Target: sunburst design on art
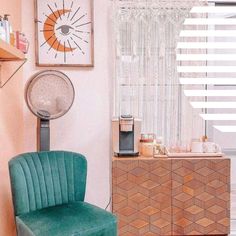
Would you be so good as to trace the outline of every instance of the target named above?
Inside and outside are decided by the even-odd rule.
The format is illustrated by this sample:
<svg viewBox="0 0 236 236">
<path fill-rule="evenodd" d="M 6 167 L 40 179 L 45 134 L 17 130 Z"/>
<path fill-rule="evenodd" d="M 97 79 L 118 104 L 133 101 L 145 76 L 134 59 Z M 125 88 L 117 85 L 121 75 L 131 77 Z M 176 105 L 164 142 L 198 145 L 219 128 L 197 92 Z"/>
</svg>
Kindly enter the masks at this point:
<svg viewBox="0 0 236 236">
<path fill-rule="evenodd" d="M 48 4 L 47 5 L 50 14 L 43 13 L 44 20 L 37 21 L 41 24 L 40 31 L 43 35 L 44 41 L 39 47 L 47 47 L 47 53 L 54 53 L 55 60 L 60 52 L 64 54 L 64 63 L 68 62 L 67 61 L 67 55 L 69 52 L 72 56 L 76 56 L 75 55 L 74 51 L 79 50 L 81 55 L 85 55 L 85 51 L 82 46 L 89 43 L 91 32 L 90 27 L 85 27 L 91 25 L 91 21 L 88 20 L 88 13 L 84 13 L 83 9 L 72 1 L 68 6 L 65 5 L 65 1 L 63 0 L 61 6 L 55 2 Z"/>
</svg>

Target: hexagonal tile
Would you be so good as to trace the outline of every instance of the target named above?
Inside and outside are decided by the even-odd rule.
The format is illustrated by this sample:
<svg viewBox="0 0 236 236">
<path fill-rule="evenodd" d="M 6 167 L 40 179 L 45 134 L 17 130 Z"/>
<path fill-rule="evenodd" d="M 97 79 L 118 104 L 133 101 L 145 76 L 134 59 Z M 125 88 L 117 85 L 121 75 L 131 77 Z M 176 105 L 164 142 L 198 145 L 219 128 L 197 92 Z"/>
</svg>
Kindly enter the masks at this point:
<svg viewBox="0 0 236 236">
<path fill-rule="evenodd" d="M 197 170 L 195 171 L 201 175 L 206 176 L 207 176 L 213 173 L 214 171 L 213 170 L 208 168 L 209 167 L 204 166 L 204 167 Z"/>
<path fill-rule="evenodd" d="M 160 210 L 155 208 L 151 206 L 149 206 L 145 208 L 140 211 L 147 215 L 149 215 L 149 216 L 154 214 L 160 211 Z"/>
<path fill-rule="evenodd" d="M 219 180 L 214 180 L 212 181 L 208 184 L 208 185 L 214 188 L 218 188 L 223 186 L 224 185 L 226 184 Z"/>
<path fill-rule="evenodd" d="M 207 201 L 213 198 L 214 197 L 206 192 L 203 192 L 203 193 L 195 197 L 198 199 L 202 201 Z"/>
<path fill-rule="evenodd" d="M 150 172 L 156 175 L 161 177 L 167 175 L 169 172 L 170 171 L 162 167 L 159 167 Z"/>
<path fill-rule="evenodd" d="M 121 183 L 120 182 L 119 187 L 122 188 L 123 190 L 127 190 L 126 191 L 131 189 L 133 186 L 133 184 L 129 181 L 125 181 Z"/>
<path fill-rule="evenodd" d="M 217 214 L 225 210 L 225 209 L 217 205 L 215 205 L 207 209 L 209 211 L 215 214 Z"/>
<path fill-rule="evenodd" d="M 149 180 L 145 181 L 145 182 L 141 184 L 141 186 L 150 190 L 151 189 L 157 186 L 158 184 L 150 180 Z"/>
<path fill-rule="evenodd" d="M 182 167 L 178 169 L 174 171 L 174 172 L 183 177 L 192 173 L 192 170 L 188 169 L 184 167 Z"/>
<path fill-rule="evenodd" d="M 125 207 L 120 210 L 119 209 L 119 213 L 125 216 L 129 216 L 135 213 L 136 212 L 138 211 L 128 206 L 127 206 Z"/>
<path fill-rule="evenodd" d="M 126 199 L 125 197 L 119 194 L 113 194 L 113 203 L 116 204 L 121 202 Z"/>
<path fill-rule="evenodd" d="M 190 207 L 185 210 L 188 211 L 190 213 L 195 215 L 203 211 L 204 209 L 201 208 L 195 205 L 194 205 Z"/>
<path fill-rule="evenodd" d="M 182 227 L 185 227 L 192 223 L 192 222 L 185 218 L 183 218 L 181 219 L 176 221 L 175 224 Z"/>
<path fill-rule="evenodd" d="M 149 224 L 149 223 L 143 220 L 137 219 L 136 220 L 131 222 L 130 225 L 131 225 L 136 228 L 139 229 Z"/>
<path fill-rule="evenodd" d="M 181 193 L 174 197 L 176 199 L 182 202 L 184 202 L 192 198 L 192 196 L 188 194 L 181 192 L 183 193 Z"/>
<path fill-rule="evenodd" d="M 194 179 L 190 181 L 185 184 L 187 186 L 192 188 L 193 189 L 197 189 L 201 187 L 204 187 L 204 183 L 201 182 L 195 179 Z"/>
<path fill-rule="evenodd" d="M 224 218 L 220 220 L 217 222 L 223 225 L 223 226 L 228 227 L 230 225 L 230 221 L 229 218 Z"/>
<path fill-rule="evenodd" d="M 206 227 L 215 222 L 213 221 L 208 218 L 205 217 L 201 219 L 196 222 L 198 224 L 204 227 Z"/>
<path fill-rule="evenodd" d="M 130 171 L 130 173 L 138 177 L 139 176 L 141 176 L 145 174 L 146 172 L 147 171 L 142 168 L 138 167 L 136 167 L 136 168 Z"/>
<path fill-rule="evenodd" d="M 138 203 L 140 203 L 148 199 L 147 197 L 140 193 L 137 193 L 133 195 L 129 198 L 131 199 L 135 202 Z"/>
<path fill-rule="evenodd" d="M 171 223 L 167 221 L 164 220 L 164 219 L 161 219 L 154 221 L 152 224 L 159 228 L 161 228 L 165 227 Z"/>
</svg>

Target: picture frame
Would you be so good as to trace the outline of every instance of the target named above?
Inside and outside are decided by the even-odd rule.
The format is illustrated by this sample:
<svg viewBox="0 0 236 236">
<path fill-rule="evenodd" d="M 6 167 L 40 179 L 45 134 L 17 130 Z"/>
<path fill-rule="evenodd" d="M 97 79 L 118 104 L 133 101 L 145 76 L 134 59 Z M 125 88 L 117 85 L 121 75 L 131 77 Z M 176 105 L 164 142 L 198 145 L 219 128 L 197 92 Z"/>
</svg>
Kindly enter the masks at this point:
<svg viewBox="0 0 236 236">
<path fill-rule="evenodd" d="M 94 67 L 94 42 L 93 19 L 93 0 L 56 0 L 52 1 L 48 0 L 35 0 L 35 26 L 36 35 L 35 33 L 36 43 L 36 65 L 44 67 L 57 67 L 61 66 L 66 67 Z"/>
</svg>

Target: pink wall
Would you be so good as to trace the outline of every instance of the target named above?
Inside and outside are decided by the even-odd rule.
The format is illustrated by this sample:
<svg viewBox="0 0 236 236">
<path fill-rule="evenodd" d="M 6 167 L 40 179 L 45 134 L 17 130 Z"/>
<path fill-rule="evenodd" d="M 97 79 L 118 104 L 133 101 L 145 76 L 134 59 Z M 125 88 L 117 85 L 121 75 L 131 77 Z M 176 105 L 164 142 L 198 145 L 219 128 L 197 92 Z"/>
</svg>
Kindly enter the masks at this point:
<svg viewBox="0 0 236 236">
<path fill-rule="evenodd" d="M 15 235 L 15 229 L 10 188 L 9 181 L 8 167 L 8 163 L 9 159 L 23 151 L 23 87 L 22 72 L 18 72 L 13 78 L 5 87 L 0 89 L 0 174 L 1 178 L 0 185 L 0 213 L 0 235 L 4 235 L 9 236 Z M 21 26 L 21 14 L 20 10 L 21 4 L 21 0 L 12 0 L 10 1 L 0 0 L 1 9 L 0 10 L 0 15 L 7 13 L 11 14 L 10 19 L 14 29 L 19 30 Z M 7 67 L 1 66 L 4 71 L 4 76 L 12 72 L 15 66 L 13 62 L 7 65 Z"/>
<path fill-rule="evenodd" d="M 102 207 L 105 207 L 109 201 L 110 193 L 110 162 L 111 158 L 110 151 L 110 142 L 111 94 L 112 79 L 111 72 L 111 50 L 110 48 L 111 36 L 108 31 L 109 27 L 109 21 L 108 14 L 110 1 L 106 0 L 96 0 L 94 3 L 94 29 L 95 43 L 94 47 L 95 53 L 95 67 L 90 69 L 74 68 L 55 68 L 53 69 L 61 70 L 67 74 L 71 79 L 74 85 L 76 94 L 74 104 L 71 110 L 63 117 L 57 120 L 51 121 L 51 139 L 52 149 L 69 150 L 82 153 L 86 155 L 88 162 L 88 176 L 86 200 Z M 45 68 L 35 68 L 34 38 L 34 0 L 22 0 L 24 6 L 28 6 L 22 9 L 22 23 L 23 29 L 30 41 L 31 45 L 29 55 L 29 61 L 24 69 L 24 83 L 28 80 L 31 75 L 40 69 L 47 69 Z M 36 118 L 29 112 L 26 106 L 24 111 L 25 151 L 34 151 L 36 142 Z"/>
<path fill-rule="evenodd" d="M 110 142 L 111 94 L 112 79 L 111 72 L 111 52 L 110 42 L 108 10 L 109 10 L 110 1 L 106 0 L 96 0 L 94 3 L 94 24 L 95 43 L 94 47 L 95 53 L 95 67 L 90 69 L 74 68 L 65 69 L 59 68 L 69 76 L 74 84 L 76 93 L 75 102 L 69 113 L 60 119 L 51 122 L 51 139 L 52 149 L 69 150 L 82 153 L 86 155 L 88 162 L 88 175 L 86 200 L 101 207 L 105 208 L 110 199 L 110 165 L 111 157 Z M 1 6 L 0 14 L 7 12 L 13 16 L 12 21 L 14 29 L 19 29 L 22 23 L 22 29 L 26 34 L 30 42 L 30 50 L 27 56 L 28 61 L 24 68 L 23 72 L 19 72 L 6 86 L 4 89 L 0 89 L 0 157 L 0 174 L 1 178 L 0 185 L 0 235 L 12 236 L 15 235 L 15 229 L 9 182 L 8 168 L 7 164 L 10 159 L 18 153 L 36 150 L 36 118 L 30 113 L 25 105 L 23 97 L 23 86 L 32 74 L 40 69 L 35 67 L 34 40 L 34 0 L 12 0 L 10 1 L 0 0 Z M 21 13 L 18 11 L 21 7 L 22 1 L 22 21 L 21 20 Z"/>
</svg>

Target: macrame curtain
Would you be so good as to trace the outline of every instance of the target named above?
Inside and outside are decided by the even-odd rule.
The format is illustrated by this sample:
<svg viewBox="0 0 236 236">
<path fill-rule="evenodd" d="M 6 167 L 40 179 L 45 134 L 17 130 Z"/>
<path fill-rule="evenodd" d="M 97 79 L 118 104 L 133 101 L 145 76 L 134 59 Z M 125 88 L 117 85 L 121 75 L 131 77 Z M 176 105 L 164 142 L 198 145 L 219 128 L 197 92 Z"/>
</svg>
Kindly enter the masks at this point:
<svg viewBox="0 0 236 236">
<path fill-rule="evenodd" d="M 129 114 L 142 119 L 142 133 L 154 133 L 158 136 L 162 136 L 166 145 L 170 147 L 183 146 L 187 145 L 192 138 L 201 136 L 204 132 L 204 124 L 190 106 L 188 102 L 184 97 L 177 72 L 176 47 L 184 20 L 189 14 L 190 9 L 195 5 L 199 5 L 199 2 L 187 1 L 123 1 L 115 0 L 113 12 L 114 28 L 115 56 L 114 104 L 114 116 L 126 115 Z"/>
</svg>

